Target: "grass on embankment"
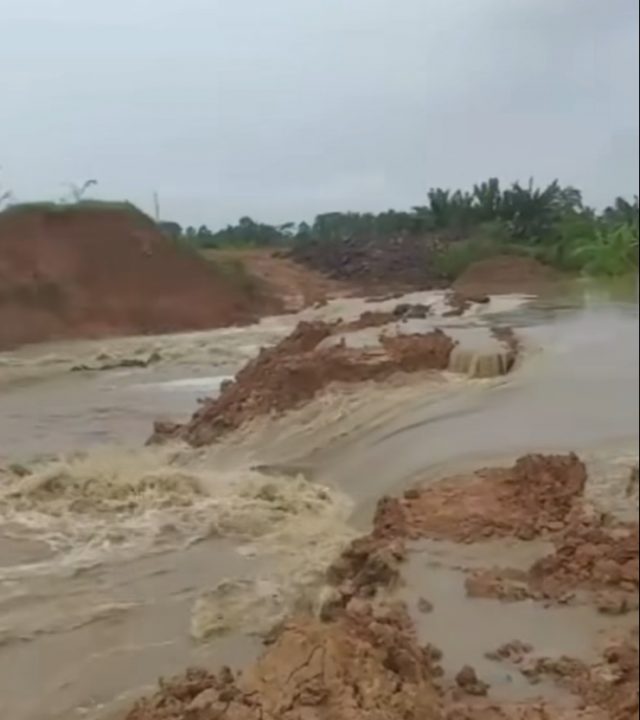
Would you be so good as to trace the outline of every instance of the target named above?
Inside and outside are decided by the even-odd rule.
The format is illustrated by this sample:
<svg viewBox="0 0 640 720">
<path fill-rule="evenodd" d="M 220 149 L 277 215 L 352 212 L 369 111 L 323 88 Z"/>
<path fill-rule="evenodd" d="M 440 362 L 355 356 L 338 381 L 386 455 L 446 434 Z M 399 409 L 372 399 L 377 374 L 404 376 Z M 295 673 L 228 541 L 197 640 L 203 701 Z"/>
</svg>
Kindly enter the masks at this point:
<svg viewBox="0 0 640 720">
<path fill-rule="evenodd" d="M 114 211 L 127 212 L 140 217 L 144 217 L 151 222 L 155 222 L 149 216 L 133 204 L 127 201 L 107 201 L 92 199 L 66 202 L 40 201 L 18 203 L 7 206 L 0 214 L 8 216 L 22 213 L 41 212 L 63 214 L 90 211 Z"/>
</svg>

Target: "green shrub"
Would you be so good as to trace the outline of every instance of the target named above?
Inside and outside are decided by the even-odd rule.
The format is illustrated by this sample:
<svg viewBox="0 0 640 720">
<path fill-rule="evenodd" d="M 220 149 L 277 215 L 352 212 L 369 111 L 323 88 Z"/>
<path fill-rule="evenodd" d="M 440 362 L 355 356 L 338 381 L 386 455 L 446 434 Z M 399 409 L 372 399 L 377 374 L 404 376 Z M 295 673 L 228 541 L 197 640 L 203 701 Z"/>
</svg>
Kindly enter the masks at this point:
<svg viewBox="0 0 640 720">
<path fill-rule="evenodd" d="M 638 272 L 638 230 L 637 226 L 625 223 L 620 225 L 596 230 L 592 237 L 583 240 L 576 243 L 572 251 L 572 256 L 578 263 L 585 274 L 600 276 L 612 276 L 623 275 Z"/>
<path fill-rule="evenodd" d="M 234 286 L 238 288 L 245 294 L 251 297 L 259 295 L 259 281 L 247 271 L 245 264 L 239 258 L 217 258 L 214 260 L 209 259 L 217 272 L 229 280 Z"/>
<path fill-rule="evenodd" d="M 433 266 L 437 274 L 444 279 L 451 281 L 458 277 L 473 263 L 500 255 L 509 254 L 528 254 L 525 249 L 517 247 L 510 241 L 508 230 L 503 223 L 488 223 L 480 227 L 477 233 L 467 239 L 452 242 L 436 253 L 433 259 Z"/>
</svg>

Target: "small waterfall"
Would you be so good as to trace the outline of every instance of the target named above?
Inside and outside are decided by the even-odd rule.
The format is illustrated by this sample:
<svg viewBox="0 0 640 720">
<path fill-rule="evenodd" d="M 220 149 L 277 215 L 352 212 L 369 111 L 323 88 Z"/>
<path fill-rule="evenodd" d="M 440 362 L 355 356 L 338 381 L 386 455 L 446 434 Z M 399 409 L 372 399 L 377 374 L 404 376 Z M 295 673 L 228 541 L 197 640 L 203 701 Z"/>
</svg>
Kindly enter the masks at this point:
<svg viewBox="0 0 640 720">
<path fill-rule="evenodd" d="M 451 353 L 448 369 L 453 372 L 466 375 L 471 378 L 491 378 L 507 374 L 513 367 L 515 359 L 513 351 L 508 348 L 483 351 L 468 349 L 457 346 Z"/>
</svg>

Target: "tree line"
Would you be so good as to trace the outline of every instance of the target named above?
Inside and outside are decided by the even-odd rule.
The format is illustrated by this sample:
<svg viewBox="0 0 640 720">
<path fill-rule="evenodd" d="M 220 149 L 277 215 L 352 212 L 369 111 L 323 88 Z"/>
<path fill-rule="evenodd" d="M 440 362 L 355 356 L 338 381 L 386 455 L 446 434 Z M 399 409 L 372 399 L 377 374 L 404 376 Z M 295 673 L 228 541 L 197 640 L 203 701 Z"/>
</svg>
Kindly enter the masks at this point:
<svg viewBox="0 0 640 720">
<path fill-rule="evenodd" d="M 502 190 L 498 179 L 492 178 L 467 191 L 433 188 L 428 191 L 425 205 L 413 207 L 410 211 L 388 210 L 380 213 L 330 212 L 317 215 L 311 224 L 306 222 L 271 225 L 244 216 L 235 224 L 213 232 L 206 226 L 182 228 L 177 222 L 159 223 L 166 233 L 204 247 L 251 246 L 276 246 L 296 241 L 365 240 L 403 235 L 417 235 L 439 232 L 455 237 L 468 235 L 484 225 L 499 224 L 504 232 L 514 240 L 534 245 L 562 238 L 570 229 L 585 232 L 593 228 L 624 224 L 638 226 L 638 196 L 631 201 L 619 197 L 601 213 L 584 204 L 580 190 L 570 186 L 561 186 L 556 180 L 542 189 L 531 182 L 524 186 L 517 182 Z"/>
<path fill-rule="evenodd" d="M 405 236 L 437 236 L 451 241 L 451 253 L 469 254 L 469 244 L 478 255 L 482 244 L 507 250 L 524 249 L 550 263 L 570 269 L 587 269 L 613 275 L 630 264 L 637 268 L 639 203 L 637 195 L 631 200 L 619 197 L 600 212 L 585 204 L 580 191 L 572 186 L 562 186 L 557 180 L 541 188 L 530 181 L 524 185 L 516 182 L 503 188 L 497 178 L 490 178 L 469 190 L 433 188 L 427 192 L 424 205 L 416 206 L 407 211 L 388 210 L 380 213 L 330 212 L 317 215 L 311 224 L 306 222 L 269 225 L 244 216 L 235 224 L 213 232 L 206 226 L 182 228 L 178 223 L 161 223 L 162 230 L 173 237 L 202 248 L 245 247 L 279 247 L 301 242 L 367 242 Z"/>
</svg>

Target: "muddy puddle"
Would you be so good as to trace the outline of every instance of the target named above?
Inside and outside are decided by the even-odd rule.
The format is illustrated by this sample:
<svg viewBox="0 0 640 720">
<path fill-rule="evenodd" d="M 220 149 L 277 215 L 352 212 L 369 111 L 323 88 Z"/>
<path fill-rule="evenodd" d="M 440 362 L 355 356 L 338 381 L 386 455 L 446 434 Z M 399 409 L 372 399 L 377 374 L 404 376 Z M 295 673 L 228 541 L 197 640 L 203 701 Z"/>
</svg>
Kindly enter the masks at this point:
<svg viewBox="0 0 640 720">
<path fill-rule="evenodd" d="M 521 297 L 501 297 L 463 317 L 441 317 L 443 294 L 415 294 L 386 304 L 344 299 L 301 314 L 268 319 L 254 327 L 174 336 L 34 346 L 0 356 L 0 530 L 0 714 L 13 720 L 113 719 L 119 707 L 146 690 L 158 678 L 194 664 L 243 666 L 259 651 L 261 635 L 293 608 L 314 604 L 326 566 L 369 519 L 374 502 L 384 493 L 396 493 L 418 478 L 432 478 L 497 459 L 510 460 L 522 451 L 583 450 L 608 479 L 616 460 L 638 457 L 638 319 L 636 303 L 580 289 L 568 298 L 531 304 Z M 399 301 L 434 304 L 437 316 L 392 330 L 405 332 L 440 326 L 461 342 L 452 371 L 365 384 L 347 393 L 332 390 L 282 418 L 261 418 L 208 450 L 141 448 L 156 418 L 184 419 L 257 351 L 288 334 L 300 318 L 353 319 L 366 310 L 390 310 Z M 435 607 L 433 615 L 415 614 L 418 630 L 449 653 L 451 672 L 470 661 L 507 697 L 520 696 L 528 689 L 506 669 L 484 658 L 487 649 L 530 632 L 558 652 L 580 652 L 599 635 L 602 622 L 585 608 L 560 609 L 551 616 L 526 603 L 507 618 L 497 601 L 484 601 L 470 614 L 462 589 L 465 569 L 497 552 L 493 547 L 467 549 L 460 557 L 443 547 L 413 550 L 407 571 L 413 594 L 424 594 Z M 479 358 L 500 356 L 488 329 L 495 324 L 513 324 L 525 343 L 523 359 L 516 371 L 506 376 L 470 370 Z M 601 502 L 626 507 L 619 480 L 593 490 Z M 463 640 L 477 623 L 493 632 L 472 647 Z M 378 335 L 365 332 L 352 342 L 373 343 Z M 461 637 L 446 632 L 454 618 Z"/>
<path fill-rule="evenodd" d="M 471 569 L 486 567 L 489 560 L 499 566 L 523 570 L 550 551 L 551 545 L 543 542 L 529 543 L 512 540 L 483 542 L 468 546 L 444 542 L 422 541 L 413 543 L 409 549 L 409 558 L 402 572 L 403 587 L 396 595 L 406 602 L 421 643 L 431 643 L 442 651 L 442 665 L 447 680 L 452 681 L 463 666 L 473 666 L 479 679 L 490 686 L 490 697 L 498 701 L 520 701 L 543 699 L 571 706 L 576 704 L 576 698 L 549 679 L 532 682 L 508 661 L 488 656 L 492 651 L 515 641 L 529 647 L 531 657 L 563 657 L 580 658 L 588 662 L 596 662 L 607 640 L 619 634 L 630 633 L 637 619 L 632 615 L 614 617 L 601 614 L 592 605 L 554 606 L 532 600 L 510 603 L 507 607 L 500 600 L 487 598 L 470 598 L 465 587 L 465 578 Z"/>
</svg>

